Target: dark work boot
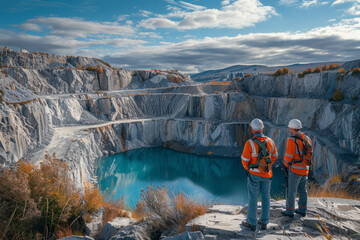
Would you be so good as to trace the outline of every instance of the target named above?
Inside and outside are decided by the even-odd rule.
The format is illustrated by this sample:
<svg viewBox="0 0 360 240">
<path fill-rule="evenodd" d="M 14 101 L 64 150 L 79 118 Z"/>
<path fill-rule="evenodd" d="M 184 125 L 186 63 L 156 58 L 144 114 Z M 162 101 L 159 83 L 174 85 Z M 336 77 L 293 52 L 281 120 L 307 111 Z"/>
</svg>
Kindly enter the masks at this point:
<svg viewBox="0 0 360 240">
<path fill-rule="evenodd" d="M 297 208 L 295 211 L 296 214 L 302 215 L 300 216 L 305 217 L 306 215 L 306 213 L 304 213 L 300 212 Z"/>
<path fill-rule="evenodd" d="M 267 224 L 263 224 L 260 220 L 261 219 L 258 219 L 258 223 L 261 227 L 261 230 L 266 230 L 267 228 Z"/>
<path fill-rule="evenodd" d="M 287 216 L 291 218 L 295 217 L 294 216 L 294 214 L 289 214 L 285 212 L 287 211 L 281 211 L 281 213 L 283 216 Z"/>
<path fill-rule="evenodd" d="M 256 226 L 254 225 L 252 225 L 245 221 L 242 221 L 242 226 L 243 226 L 251 230 L 251 231 L 255 231 L 256 230 Z"/>
</svg>

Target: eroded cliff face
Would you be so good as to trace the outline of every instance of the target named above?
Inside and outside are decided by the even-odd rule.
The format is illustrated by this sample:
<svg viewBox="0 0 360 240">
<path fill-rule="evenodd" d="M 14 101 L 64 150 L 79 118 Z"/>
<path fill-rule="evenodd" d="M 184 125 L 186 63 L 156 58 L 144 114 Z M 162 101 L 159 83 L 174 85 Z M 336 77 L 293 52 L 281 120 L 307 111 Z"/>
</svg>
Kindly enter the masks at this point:
<svg viewBox="0 0 360 240">
<path fill-rule="evenodd" d="M 279 151 L 279 164 L 281 164 L 285 149 L 286 138 L 290 136 L 287 125 L 290 119 L 297 118 L 302 121 L 305 133 L 312 138 L 314 146 L 314 164 L 311 168 L 313 176 L 321 182 L 336 175 L 348 173 L 357 173 L 360 165 L 360 100 L 353 97 L 360 96 L 360 82 L 357 76 L 345 75 L 340 82 L 337 72 L 330 72 L 306 75 L 303 79 L 291 74 L 276 77 L 268 75 L 250 76 L 241 81 L 233 81 L 230 86 L 196 84 L 180 73 L 176 72 L 117 70 L 104 67 L 104 73 L 75 69 L 57 69 L 45 64 L 45 60 L 24 60 L 14 61 L 12 53 L 6 55 L 7 63 L 12 63 L 14 67 L 2 68 L 7 73 L 0 73 L 0 77 L 3 81 L 4 101 L 9 102 L 0 105 L 0 162 L 8 164 L 26 158 L 36 162 L 43 158 L 45 152 L 54 153 L 69 164 L 77 184 L 81 185 L 83 179 L 94 182 L 95 161 L 98 157 L 144 147 L 161 146 L 191 153 L 239 157 L 245 141 L 251 137 L 248 124 L 255 116 L 265 121 L 265 133 L 274 139 Z M 72 64 L 71 61 L 81 64 L 98 64 L 97 60 L 80 60 L 54 57 L 53 65 L 57 61 Z M 341 89 L 346 99 L 339 102 L 329 100 L 336 89 Z M 26 65 L 35 69 L 25 69 L 21 67 Z M 3 54 L 0 61 L 5 62 Z"/>
</svg>

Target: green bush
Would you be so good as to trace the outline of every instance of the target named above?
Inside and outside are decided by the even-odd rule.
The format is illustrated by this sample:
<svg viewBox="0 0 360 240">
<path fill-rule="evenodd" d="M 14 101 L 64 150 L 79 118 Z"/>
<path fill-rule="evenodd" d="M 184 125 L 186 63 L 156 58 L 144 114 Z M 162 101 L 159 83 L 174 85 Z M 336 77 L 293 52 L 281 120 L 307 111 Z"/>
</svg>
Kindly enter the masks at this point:
<svg viewBox="0 0 360 240">
<path fill-rule="evenodd" d="M 332 99 L 335 101 L 342 101 L 344 99 L 344 95 L 341 90 L 336 90 L 333 95 Z"/>
</svg>

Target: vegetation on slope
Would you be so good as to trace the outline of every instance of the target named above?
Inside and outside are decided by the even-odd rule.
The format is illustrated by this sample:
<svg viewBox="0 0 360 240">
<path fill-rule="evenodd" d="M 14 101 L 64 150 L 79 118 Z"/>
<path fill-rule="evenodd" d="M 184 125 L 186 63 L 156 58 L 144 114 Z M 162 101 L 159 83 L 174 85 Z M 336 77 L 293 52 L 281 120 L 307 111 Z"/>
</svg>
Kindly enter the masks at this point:
<svg viewBox="0 0 360 240">
<path fill-rule="evenodd" d="M 25 163 L 21 162 L 13 169 L 1 169 L 0 178 L 0 227 L 0 233 L 1 239 L 40 239 L 59 238 L 75 234 L 84 234 L 85 228 L 84 221 L 91 221 L 91 216 L 100 206 L 104 207 L 104 222 L 110 221 L 113 217 L 127 215 L 124 211 L 124 203 L 122 199 L 115 201 L 106 200 L 103 194 L 100 193 L 99 189 L 88 184 L 83 195 L 79 194 L 80 191 L 74 185 L 69 175 L 69 170 L 67 164 L 54 157 L 48 157 L 38 166 L 34 166 L 27 162 Z"/>
</svg>

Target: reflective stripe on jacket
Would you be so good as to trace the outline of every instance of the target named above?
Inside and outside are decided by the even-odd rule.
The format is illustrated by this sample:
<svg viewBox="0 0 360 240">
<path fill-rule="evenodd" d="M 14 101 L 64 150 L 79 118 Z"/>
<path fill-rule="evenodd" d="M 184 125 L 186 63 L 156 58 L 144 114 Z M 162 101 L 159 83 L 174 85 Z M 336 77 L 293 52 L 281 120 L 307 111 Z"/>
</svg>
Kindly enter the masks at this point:
<svg viewBox="0 0 360 240">
<path fill-rule="evenodd" d="M 242 159 L 242 163 L 245 169 L 249 171 L 249 173 L 253 174 L 254 175 L 267 178 L 271 178 L 272 174 L 271 165 L 269 167 L 269 172 L 264 173 L 260 172 L 258 168 L 251 168 L 249 169 L 248 165 L 251 164 L 256 164 L 258 160 L 259 145 L 254 142 L 254 141 L 250 139 L 245 144 L 243 152 L 241 157 Z M 272 139 L 268 137 L 255 137 L 258 139 L 263 143 L 266 139 L 267 141 L 267 148 L 270 154 L 271 160 L 271 164 L 273 164 L 277 158 L 278 156 L 277 149 Z"/>
<path fill-rule="evenodd" d="M 290 167 L 291 171 L 299 175 L 308 175 L 309 171 L 309 166 L 307 166 L 301 163 L 294 163 L 293 160 L 300 160 L 301 158 L 297 148 L 296 145 L 295 141 L 297 141 L 299 148 L 299 150 L 302 155 L 303 146 L 303 142 L 293 137 L 291 137 L 287 139 L 287 145 L 285 154 L 284 159 L 284 165 L 287 167 L 291 166 Z M 301 132 L 300 132 L 298 134 L 303 140 L 305 136 L 305 134 Z M 312 145 L 310 138 L 308 138 L 310 144 Z"/>
</svg>

